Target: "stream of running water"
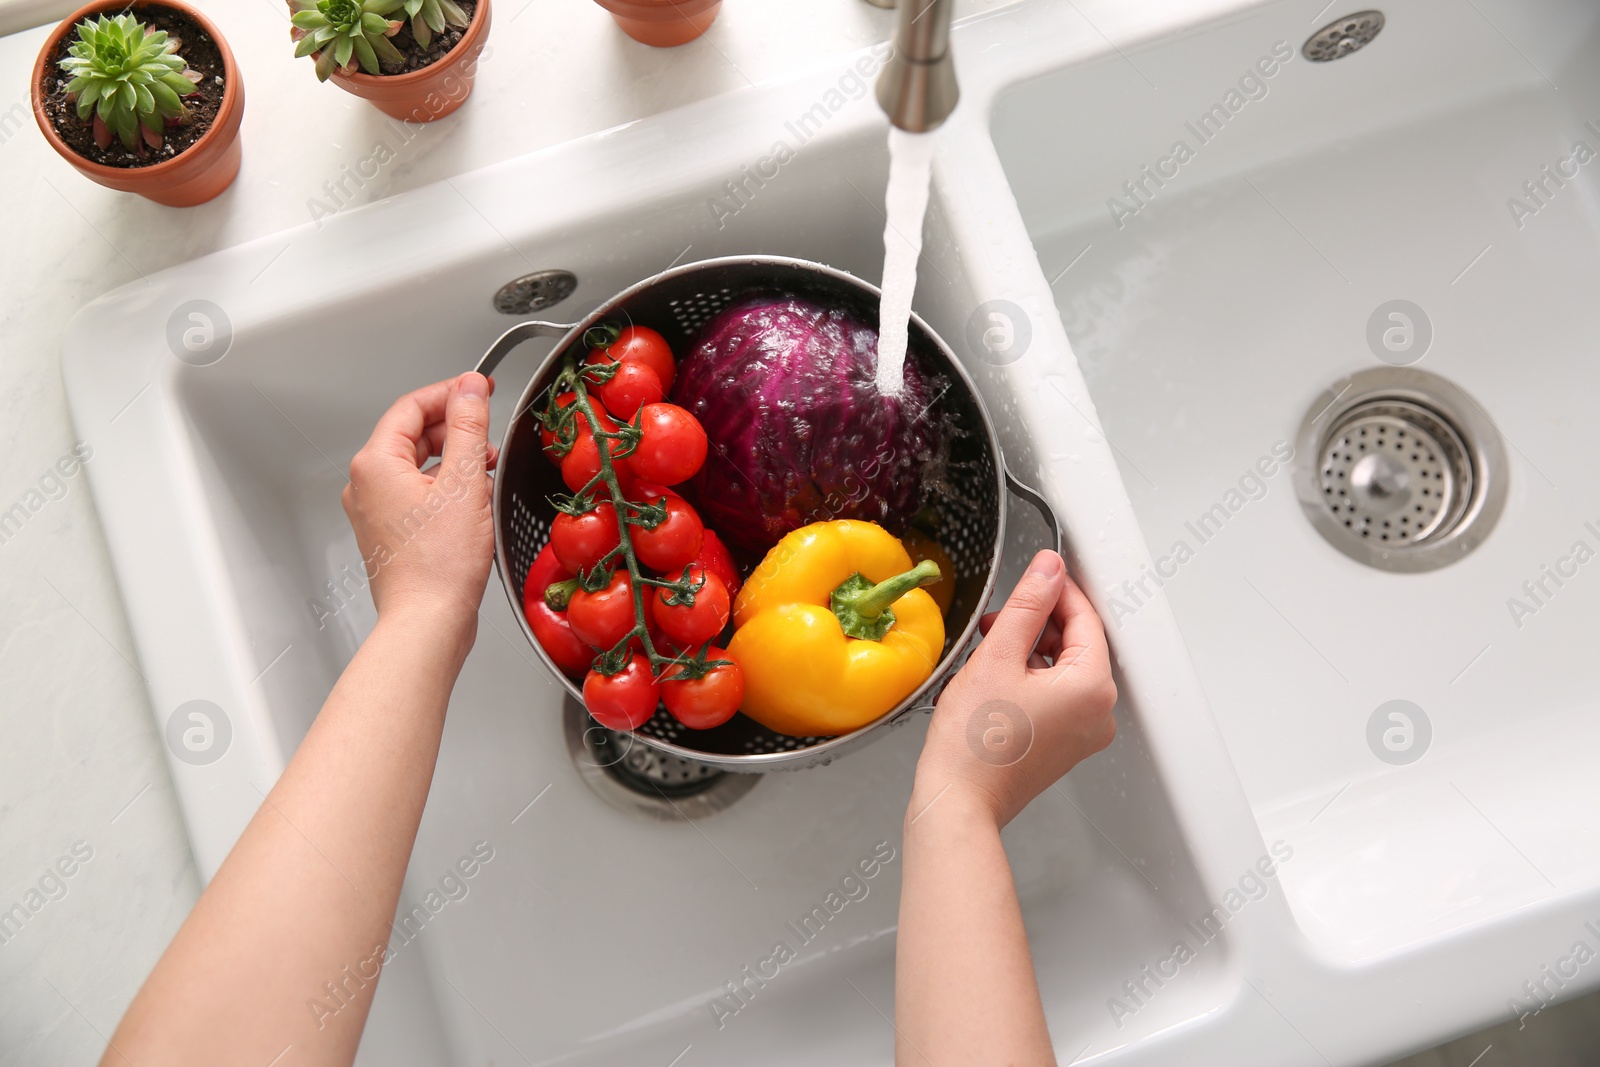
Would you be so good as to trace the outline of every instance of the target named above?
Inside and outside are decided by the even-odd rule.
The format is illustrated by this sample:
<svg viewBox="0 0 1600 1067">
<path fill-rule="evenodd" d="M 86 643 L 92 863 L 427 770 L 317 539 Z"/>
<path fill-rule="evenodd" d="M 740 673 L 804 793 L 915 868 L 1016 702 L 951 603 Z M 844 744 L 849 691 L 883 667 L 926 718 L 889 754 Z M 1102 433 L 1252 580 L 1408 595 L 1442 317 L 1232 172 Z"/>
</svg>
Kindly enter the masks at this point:
<svg viewBox="0 0 1600 1067">
<path fill-rule="evenodd" d="M 885 201 L 886 224 L 884 232 L 885 259 L 883 271 L 876 376 L 877 388 L 885 396 L 897 396 L 903 387 L 904 362 L 907 348 L 909 319 L 917 276 L 917 264 L 921 253 L 923 223 L 928 199 L 932 153 L 932 134 L 910 133 L 891 126 L 889 133 L 890 168 Z"/>
</svg>

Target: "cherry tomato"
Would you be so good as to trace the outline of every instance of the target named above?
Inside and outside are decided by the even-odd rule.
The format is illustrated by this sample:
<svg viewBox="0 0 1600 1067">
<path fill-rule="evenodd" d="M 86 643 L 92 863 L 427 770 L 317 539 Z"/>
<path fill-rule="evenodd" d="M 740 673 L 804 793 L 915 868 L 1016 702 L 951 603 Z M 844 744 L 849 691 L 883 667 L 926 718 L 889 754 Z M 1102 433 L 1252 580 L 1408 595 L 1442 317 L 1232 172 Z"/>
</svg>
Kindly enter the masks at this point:
<svg viewBox="0 0 1600 1067">
<path fill-rule="evenodd" d="M 592 664 L 594 652 L 572 632 L 566 615 L 550 608 L 544 601 L 544 593 L 549 584 L 571 576 L 555 557 L 551 547 L 547 544 L 530 567 L 524 586 L 524 612 L 535 638 L 561 671 L 571 677 L 582 677 Z"/>
<path fill-rule="evenodd" d="M 672 656 L 680 654 L 681 649 L 661 632 L 654 619 L 654 597 L 647 594 L 643 598 L 643 608 L 646 621 L 646 629 L 658 654 Z M 637 635 L 629 640 L 628 651 L 632 654 L 643 654 L 644 648 L 643 641 Z"/>
<path fill-rule="evenodd" d="M 589 714 L 602 725 L 617 731 L 636 730 L 652 717 L 660 700 L 660 685 L 651 673 L 648 661 L 642 655 L 633 655 L 621 672 L 609 677 L 591 670 L 585 679 L 583 687 L 584 702 Z"/>
<path fill-rule="evenodd" d="M 587 645 L 575 635 L 565 614 L 553 610 L 540 597 L 525 600 L 525 614 L 536 639 L 558 668 L 569 677 L 581 678 L 590 667 L 595 657 L 595 650 Z"/>
<path fill-rule="evenodd" d="M 730 598 L 736 597 L 742 583 L 736 566 L 729 550 L 714 531 L 708 528 L 704 531 L 701 551 L 695 562 L 701 565 L 710 573 L 721 579 L 726 587 Z"/>
<path fill-rule="evenodd" d="M 631 468 L 643 480 L 668 485 L 675 485 L 693 476 L 704 462 L 708 446 L 706 434 L 696 418 L 685 409 L 669 403 L 645 404 L 640 410 L 642 434 L 635 452 L 627 458 Z"/>
<path fill-rule="evenodd" d="M 636 624 L 631 584 L 625 570 L 618 569 L 607 586 L 593 594 L 580 588 L 573 592 L 567 611 L 568 619 L 574 633 L 587 644 L 602 651 L 615 647 Z"/>
<path fill-rule="evenodd" d="M 642 479 L 636 479 L 635 485 L 639 495 L 630 497 L 630 499 L 650 501 L 662 496 L 673 497 L 681 497 L 677 490 Z"/>
<path fill-rule="evenodd" d="M 575 516 L 562 512 L 553 519 L 548 548 L 566 572 L 564 577 L 592 569 L 609 553 L 618 546 L 620 539 L 615 511 L 612 504 L 601 502 L 591 511 Z"/>
<path fill-rule="evenodd" d="M 653 367 L 639 360 L 620 362 L 614 375 L 610 380 L 595 388 L 595 393 L 614 416 L 623 421 L 631 421 L 636 412 L 645 404 L 661 402 L 665 394 L 660 377 Z"/>
<path fill-rule="evenodd" d="M 671 590 L 655 588 L 654 617 L 660 629 L 671 639 L 686 647 L 698 646 L 720 634 L 730 616 L 731 604 L 726 587 L 716 575 L 707 573 L 703 566 L 690 567 L 690 581 L 704 580 L 704 584 L 695 592 L 693 605 L 667 603 L 667 598 L 673 594 Z"/>
<path fill-rule="evenodd" d="M 652 530 L 638 524 L 629 527 L 635 553 L 639 561 L 646 566 L 675 578 L 701 551 L 705 531 L 701 519 L 690 504 L 678 495 L 654 495 L 644 502 L 652 504 L 665 501 L 666 518 Z"/>
<path fill-rule="evenodd" d="M 560 461 L 563 482 L 574 492 L 578 492 L 600 472 L 599 444 L 583 416 L 578 415 L 578 429 L 572 450 Z M 597 401 L 591 400 L 601 432 L 607 433 L 616 432 L 616 424 Z M 629 459 L 612 459 L 613 468 L 620 471 L 628 466 Z M 614 451 L 621 443 L 607 440 L 606 445 Z"/>
<path fill-rule="evenodd" d="M 544 590 L 553 582 L 564 580 L 573 576 L 573 572 L 565 567 L 558 558 L 552 545 L 547 543 L 540 551 L 529 568 L 524 585 L 524 597 L 535 596 L 542 598 Z"/>
<path fill-rule="evenodd" d="M 647 327 L 629 326 L 622 329 L 617 341 L 606 348 L 591 351 L 586 360 L 591 363 L 605 360 L 632 361 L 642 362 L 656 372 L 664 394 L 670 391 L 675 375 L 675 362 L 669 345 L 660 333 Z"/>
<path fill-rule="evenodd" d="M 669 712 L 685 726 L 694 729 L 709 729 L 727 722 L 738 710 L 744 694 L 744 678 L 737 662 L 713 668 L 699 679 L 682 679 L 684 669 L 680 664 L 669 667 L 662 677 L 661 691 L 663 700 Z M 713 647 L 708 650 L 706 659 L 729 659 L 725 649 Z"/>
</svg>

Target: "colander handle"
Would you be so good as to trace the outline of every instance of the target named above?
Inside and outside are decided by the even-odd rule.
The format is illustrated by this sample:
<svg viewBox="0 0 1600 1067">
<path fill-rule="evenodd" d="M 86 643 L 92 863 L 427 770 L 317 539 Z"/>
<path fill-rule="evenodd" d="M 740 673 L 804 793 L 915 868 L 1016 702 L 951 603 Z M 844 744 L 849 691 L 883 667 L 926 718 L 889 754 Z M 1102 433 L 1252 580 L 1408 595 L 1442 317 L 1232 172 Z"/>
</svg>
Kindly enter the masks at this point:
<svg viewBox="0 0 1600 1067">
<path fill-rule="evenodd" d="M 1002 467 L 1007 488 L 1010 492 L 1026 501 L 1036 509 L 1050 528 L 1051 546 L 1058 554 L 1062 554 L 1064 549 L 1062 527 L 1051 506 L 1041 494 L 1014 476 L 1002 459 Z M 943 682 L 930 690 L 920 702 L 907 708 L 894 718 L 893 723 L 905 722 L 914 713 L 930 713 L 935 710 L 937 699 L 944 690 Z M 952 664 L 945 678 L 946 683 L 965 662 L 965 655 Z"/>
<path fill-rule="evenodd" d="M 563 324 L 544 321 L 526 321 L 513 326 L 503 333 L 489 348 L 473 370 L 486 376 L 490 375 L 511 351 L 526 340 L 537 336 L 559 337 L 576 328 L 576 324 Z"/>
<path fill-rule="evenodd" d="M 1060 555 L 1063 551 L 1063 541 L 1062 526 L 1051 506 L 1041 494 L 1015 477 L 1008 467 L 1002 463 L 1006 485 L 1010 492 L 1026 501 L 1036 509 L 1049 527 L 1053 549 Z"/>
</svg>

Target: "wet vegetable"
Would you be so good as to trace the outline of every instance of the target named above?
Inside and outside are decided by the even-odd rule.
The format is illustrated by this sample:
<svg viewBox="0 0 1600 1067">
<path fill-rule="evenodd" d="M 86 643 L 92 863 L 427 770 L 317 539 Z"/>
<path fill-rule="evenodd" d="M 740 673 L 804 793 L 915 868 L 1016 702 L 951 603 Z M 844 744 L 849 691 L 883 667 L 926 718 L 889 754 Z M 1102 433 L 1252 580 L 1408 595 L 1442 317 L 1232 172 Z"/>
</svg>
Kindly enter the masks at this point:
<svg viewBox="0 0 1600 1067">
<path fill-rule="evenodd" d="M 590 668 L 595 652 L 573 633 L 565 612 L 555 610 L 545 601 L 545 592 L 550 585 L 569 579 L 573 576 L 559 561 L 550 545 L 545 545 L 531 565 L 524 586 L 524 612 L 536 638 L 562 672 L 572 678 L 582 678 Z"/>
<path fill-rule="evenodd" d="M 737 303 L 710 321 L 678 368 L 672 399 L 695 416 L 710 438 L 704 467 L 684 488 L 706 522 L 733 547 L 761 554 L 791 531 L 816 521 L 844 518 L 871 520 L 898 530 L 917 509 L 926 479 L 938 468 L 942 436 L 933 405 L 939 390 L 912 359 L 906 363 L 904 391 L 891 398 L 878 393 L 875 383 L 877 329 L 847 313 L 796 298 L 767 296 Z"/>
<path fill-rule="evenodd" d="M 649 660 L 642 655 L 634 654 L 629 657 L 621 669 L 606 675 L 597 670 L 591 670 L 586 677 L 583 687 L 585 705 L 591 716 L 602 725 L 614 730 L 625 731 L 636 729 L 652 717 L 660 700 L 660 684 L 652 674 Z"/>
<path fill-rule="evenodd" d="M 846 520 L 809 525 L 786 536 L 763 560 L 737 598 L 734 615 L 736 632 L 726 648 L 745 674 L 743 712 L 776 732 L 794 736 L 834 736 L 852 731 L 879 718 L 908 696 L 932 674 L 943 651 L 944 627 L 939 607 L 921 586 L 938 582 L 941 569 L 930 560 L 914 565 L 899 541 L 876 524 Z"/>
<path fill-rule="evenodd" d="M 664 675 L 661 687 L 663 700 L 669 712 L 684 725 L 692 729 L 709 729 L 728 721 L 736 713 L 743 698 L 744 686 L 742 672 L 736 663 L 729 662 L 724 665 L 712 668 L 699 678 L 693 678 L 680 666 L 670 667 Z M 711 647 L 706 654 L 712 659 L 727 659 L 727 650 Z"/>
<path fill-rule="evenodd" d="M 655 589 L 654 617 L 659 628 L 669 639 L 682 647 L 696 647 L 718 636 L 726 625 L 731 611 L 730 597 L 722 580 L 699 566 L 692 566 L 684 577 L 693 587 L 693 598 L 690 602 L 681 594 L 666 588 Z"/>
<path fill-rule="evenodd" d="M 584 677 L 584 703 L 595 720 L 615 730 L 635 730 L 655 713 L 665 673 L 671 672 L 669 712 L 686 714 L 685 726 L 706 729 L 733 715 L 743 685 L 736 662 L 706 655 L 730 615 L 730 591 L 715 571 L 732 563 L 688 501 L 666 486 L 694 475 L 704 457 L 707 439 L 693 416 L 673 404 L 617 400 L 619 412 L 635 406 L 632 420 L 616 423 L 595 396 L 622 375 L 642 368 L 649 378 L 672 380 L 671 354 L 660 335 L 642 327 L 592 329 L 594 352 L 582 366 L 568 356 L 536 413 L 545 450 L 572 491 L 549 498 L 557 512 L 550 540 L 529 570 L 523 608 L 538 641 L 565 674 Z M 689 565 L 709 550 L 705 564 Z M 656 604 L 667 614 L 657 623 Z"/>
</svg>

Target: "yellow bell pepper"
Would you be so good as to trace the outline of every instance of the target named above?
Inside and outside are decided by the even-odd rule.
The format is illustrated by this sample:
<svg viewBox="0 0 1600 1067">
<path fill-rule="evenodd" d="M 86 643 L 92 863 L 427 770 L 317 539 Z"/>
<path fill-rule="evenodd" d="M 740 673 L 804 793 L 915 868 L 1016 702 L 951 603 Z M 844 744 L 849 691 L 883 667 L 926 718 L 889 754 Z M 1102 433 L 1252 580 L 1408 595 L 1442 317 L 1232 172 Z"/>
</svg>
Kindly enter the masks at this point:
<svg viewBox="0 0 1600 1067">
<path fill-rule="evenodd" d="M 915 566 L 899 540 L 871 522 L 841 520 L 815 523 L 790 533 L 769 552 L 739 593 L 734 606 L 735 631 L 727 655 L 739 663 L 746 683 L 742 711 L 776 732 L 793 736 L 834 736 L 855 730 L 890 711 L 931 675 L 943 653 L 944 627 L 938 604 L 920 587 L 939 581 L 939 564 L 927 560 Z"/>
</svg>

